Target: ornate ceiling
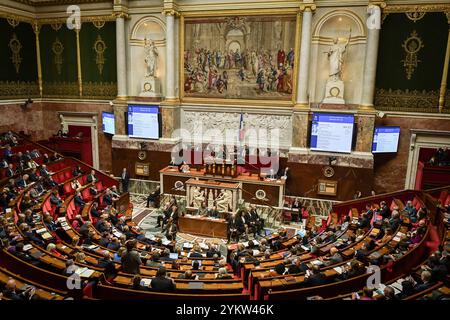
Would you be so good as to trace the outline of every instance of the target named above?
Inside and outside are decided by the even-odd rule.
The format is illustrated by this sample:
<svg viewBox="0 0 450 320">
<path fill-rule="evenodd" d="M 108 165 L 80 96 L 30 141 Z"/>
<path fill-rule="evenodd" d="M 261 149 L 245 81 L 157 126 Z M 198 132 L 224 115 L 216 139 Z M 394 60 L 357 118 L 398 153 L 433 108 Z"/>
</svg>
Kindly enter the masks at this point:
<svg viewBox="0 0 450 320">
<path fill-rule="evenodd" d="M 13 0 L 17 2 L 22 3 L 33 6 L 40 6 L 57 5 L 72 4 L 93 3 L 110 2 L 113 0 Z"/>
</svg>

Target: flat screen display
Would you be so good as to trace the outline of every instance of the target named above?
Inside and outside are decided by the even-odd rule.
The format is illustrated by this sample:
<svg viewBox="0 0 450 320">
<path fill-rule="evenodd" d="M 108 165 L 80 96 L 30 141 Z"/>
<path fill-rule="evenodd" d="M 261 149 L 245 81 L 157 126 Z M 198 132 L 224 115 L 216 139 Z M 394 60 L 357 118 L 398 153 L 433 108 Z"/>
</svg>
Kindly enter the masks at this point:
<svg viewBox="0 0 450 320">
<path fill-rule="evenodd" d="M 115 135 L 115 118 L 113 113 L 107 112 L 102 112 L 102 129 L 104 133 Z"/>
<path fill-rule="evenodd" d="M 313 113 L 311 132 L 310 148 L 314 151 L 324 151 L 333 152 L 350 153 L 352 146 L 354 122 L 354 116 L 350 114 Z"/>
<path fill-rule="evenodd" d="M 398 151 L 398 146 L 400 131 L 400 127 L 396 126 L 385 126 L 383 127 L 375 127 L 374 132 L 372 147 L 372 153 L 394 153 Z"/>
<path fill-rule="evenodd" d="M 159 139 L 159 119 L 158 115 L 159 111 L 159 106 L 129 105 L 128 108 L 128 135 L 131 137 L 140 138 L 155 139 Z"/>
</svg>

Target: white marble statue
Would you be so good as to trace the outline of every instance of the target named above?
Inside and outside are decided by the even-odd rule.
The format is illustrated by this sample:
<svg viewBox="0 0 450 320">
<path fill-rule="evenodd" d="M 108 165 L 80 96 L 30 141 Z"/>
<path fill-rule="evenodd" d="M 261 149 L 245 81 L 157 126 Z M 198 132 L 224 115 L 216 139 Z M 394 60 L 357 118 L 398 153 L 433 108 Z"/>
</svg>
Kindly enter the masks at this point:
<svg viewBox="0 0 450 320">
<path fill-rule="evenodd" d="M 199 208 L 201 205 L 205 200 L 205 196 L 204 191 L 201 191 L 199 187 L 194 187 L 192 191 L 192 195 L 194 206 L 195 208 Z"/>
<path fill-rule="evenodd" d="M 216 204 L 218 209 L 222 211 L 228 211 L 228 207 L 232 207 L 232 192 L 229 190 L 224 190 L 222 189 L 220 194 L 219 195 L 216 199 Z"/>
<path fill-rule="evenodd" d="M 343 63 L 344 62 L 343 55 L 345 53 L 346 49 L 351 37 L 351 29 L 350 32 L 349 37 L 342 42 L 341 43 L 337 37 L 333 41 L 333 45 L 329 49 L 327 53 L 329 61 L 329 77 L 335 80 L 342 80 L 341 76 Z"/>
<path fill-rule="evenodd" d="M 157 63 L 158 53 L 158 51 L 155 45 L 154 41 L 148 40 L 146 37 L 145 41 L 144 50 L 145 54 L 146 72 L 145 77 L 154 77 L 155 75 Z"/>
</svg>

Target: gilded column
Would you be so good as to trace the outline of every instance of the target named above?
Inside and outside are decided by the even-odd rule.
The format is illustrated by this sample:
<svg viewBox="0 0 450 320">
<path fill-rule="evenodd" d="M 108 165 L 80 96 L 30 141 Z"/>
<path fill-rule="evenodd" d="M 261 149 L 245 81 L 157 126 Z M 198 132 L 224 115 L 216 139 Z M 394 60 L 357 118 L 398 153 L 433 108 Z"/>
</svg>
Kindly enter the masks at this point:
<svg viewBox="0 0 450 320">
<path fill-rule="evenodd" d="M 75 28 L 76 38 L 77 57 L 77 72 L 78 78 L 79 94 L 80 98 L 82 95 L 82 82 L 81 63 L 80 42 L 79 37 L 80 30 L 79 28 Z"/>
<path fill-rule="evenodd" d="M 446 13 L 449 25 L 449 29 L 448 36 L 446 52 L 441 82 L 439 100 L 439 112 L 442 112 L 445 105 L 445 100 L 447 88 L 447 81 L 449 69 L 450 51 L 450 11 Z"/>
<path fill-rule="evenodd" d="M 122 11 L 117 11 L 119 12 L 115 12 L 116 20 L 116 47 L 117 69 L 117 99 L 121 100 L 125 100 L 127 96 L 127 90 L 126 67 L 126 40 L 125 23 L 125 19 L 128 14 Z"/>
<path fill-rule="evenodd" d="M 175 37 L 175 16 L 179 14 L 173 9 L 166 9 L 162 12 L 166 15 L 166 70 L 165 74 L 166 80 L 166 87 L 165 100 L 169 102 L 177 101 L 178 100 L 175 94 Z"/>
<path fill-rule="evenodd" d="M 305 3 L 301 5 L 300 10 L 303 11 L 302 21 L 301 38 L 300 57 L 297 69 L 298 78 L 297 85 L 297 91 L 296 106 L 304 107 L 308 107 L 309 103 L 308 94 L 309 70 L 310 66 L 311 36 L 312 18 L 313 12 L 316 8 L 316 5 L 313 3 Z"/>
<path fill-rule="evenodd" d="M 43 94 L 43 90 L 42 69 L 41 60 L 40 49 L 40 45 L 39 36 L 41 27 L 37 22 L 33 22 L 33 29 L 35 34 L 36 40 L 36 53 L 37 63 L 38 83 L 40 96 L 42 99 Z"/>
<path fill-rule="evenodd" d="M 375 91 L 375 85 L 377 64 L 379 40 L 379 36 L 381 27 L 381 9 L 387 6 L 383 1 L 370 1 L 367 11 L 370 15 L 367 21 L 368 33 L 366 46 L 365 61 L 364 65 L 363 82 L 361 104 L 361 108 L 364 109 L 373 110 L 373 106 Z"/>
</svg>

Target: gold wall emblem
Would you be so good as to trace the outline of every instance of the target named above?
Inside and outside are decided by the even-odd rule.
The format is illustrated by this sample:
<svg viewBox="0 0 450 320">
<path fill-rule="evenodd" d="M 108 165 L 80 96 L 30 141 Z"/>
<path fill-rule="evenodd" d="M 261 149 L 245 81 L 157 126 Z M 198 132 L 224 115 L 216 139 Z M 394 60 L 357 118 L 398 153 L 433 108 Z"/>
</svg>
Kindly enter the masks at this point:
<svg viewBox="0 0 450 320">
<path fill-rule="evenodd" d="M 418 35 L 415 29 L 408 38 L 404 42 L 402 45 L 405 51 L 406 55 L 404 60 L 400 60 L 405 68 L 406 74 L 406 79 L 410 80 L 419 63 L 422 61 L 418 59 L 418 54 L 420 50 L 424 47 L 422 39 Z"/>
<path fill-rule="evenodd" d="M 20 70 L 20 65 L 22 61 L 22 57 L 21 57 L 20 53 L 22 46 L 15 33 L 13 33 L 13 35 L 9 42 L 9 47 L 12 53 L 11 58 L 11 60 L 15 67 L 16 73 L 18 74 Z"/>
<path fill-rule="evenodd" d="M 426 14 L 426 12 L 422 12 L 415 11 L 411 12 L 405 12 L 405 14 L 409 20 L 413 21 L 414 23 L 422 19 Z"/>
<path fill-rule="evenodd" d="M 100 35 L 98 35 L 97 39 L 94 44 L 93 49 L 95 50 L 96 54 L 96 62 L 99 72 L 100 75 L 102 75 L 104 64 L 105 63 L 104 52 L 106 49 L 107 48 L 105 43 L 102 39 Z"/>
<path fill-rule="evenodd" d="M 61 75 L 63 59 L 62 56 L 63 50 L 64 52 L 64 47 L 63 45 L 58 38 L 56 38 L 52 45 L 52 50 L 54 54 L 54 63 L 56 67 L 58 75 Z"/>
</svg>

